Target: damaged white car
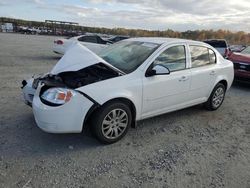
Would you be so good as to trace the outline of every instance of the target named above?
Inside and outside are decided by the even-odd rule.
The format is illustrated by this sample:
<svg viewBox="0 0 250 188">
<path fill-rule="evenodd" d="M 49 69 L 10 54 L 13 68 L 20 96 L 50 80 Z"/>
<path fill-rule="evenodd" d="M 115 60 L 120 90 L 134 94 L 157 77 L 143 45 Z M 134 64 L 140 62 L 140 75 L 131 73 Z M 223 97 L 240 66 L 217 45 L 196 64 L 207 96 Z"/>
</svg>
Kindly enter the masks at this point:
<svg viewBox="0 0 250 188">
<path fill-rule="evenodd" d="M 84 126 L 88 122 L 97 138 L 104 143 L 113 143 L 121 139 L 127 132 L 129 128 L 134 125 L 136 121 L 199 104 L 204 103 L 207 109 L 211 110 L 215 110 L 219 108 L 223 102 L 226 91 L 230 88 L 234 75 L 232 62 L 225 59 L 212 47 L 204 43 L 200 42 L 179 39 L 157 38 L 135 38 L 126 40 L 120 42 L 109 46 L 96 55 L 85 47 L 77 44 L 69 50 L 56 65 L 51 72 L 43 76 L 23 82 L 23 92 L 26 103 L 32 105 L 34 116 L 37 124 L 42 130 L 52 133 L 78 133 L 82 131 Z"/>
</svg>

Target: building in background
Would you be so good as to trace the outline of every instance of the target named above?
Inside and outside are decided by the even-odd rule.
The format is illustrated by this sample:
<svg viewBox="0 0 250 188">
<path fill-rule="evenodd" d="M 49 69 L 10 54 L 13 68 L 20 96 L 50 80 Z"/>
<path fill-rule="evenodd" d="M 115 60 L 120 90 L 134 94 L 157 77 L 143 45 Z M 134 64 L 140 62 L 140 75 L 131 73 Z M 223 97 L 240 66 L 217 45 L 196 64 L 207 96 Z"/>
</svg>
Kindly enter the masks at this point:
<svg viewBox="0 0 250 188">
<path fill-rule="evenodd" d="M 13 32 L 13 30 L 14 28 L 12 23 L 3 23 L 1 26 L 1 31 L 4 32 Z"/>
</svg>

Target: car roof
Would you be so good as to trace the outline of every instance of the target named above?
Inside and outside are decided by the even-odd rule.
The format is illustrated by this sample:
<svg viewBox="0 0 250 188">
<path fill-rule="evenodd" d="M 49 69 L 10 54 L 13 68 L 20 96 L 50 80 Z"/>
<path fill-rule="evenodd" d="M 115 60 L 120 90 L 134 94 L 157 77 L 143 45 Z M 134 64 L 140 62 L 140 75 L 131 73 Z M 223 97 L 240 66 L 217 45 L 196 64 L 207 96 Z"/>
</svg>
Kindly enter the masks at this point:
<svg viewBox="0 0 250 188">
<path fill-rule="evenodd" d="M 94 36 L 101 37 L 97 34 L 82 34 L 84 35 L 75 36 L 77 37 L 90 36 Z"/>
<path fill-rule="evenodd" d="M 226 40 L 224 39 L 207 39 L 203 41 L 225 41 L 226 43 Z"/>
<path fill-rule="evenodd" d="M 185 39 L 173 38 L 157 37 L 140 37 L 136 38 L 131 38 L 126 40 L 133 41 L 146 42 L 160 44 L 171 43 L 178 42 L 193 43 L 197 44 L 204 45 L 205 43 L 198 41 L 189 40 Z"/>
<path fill-rule="evenodd" d="M 114 36 L 111 37 L 128 37 L 130 36 L 120 35 L 116 35 Z"/>
</svg>

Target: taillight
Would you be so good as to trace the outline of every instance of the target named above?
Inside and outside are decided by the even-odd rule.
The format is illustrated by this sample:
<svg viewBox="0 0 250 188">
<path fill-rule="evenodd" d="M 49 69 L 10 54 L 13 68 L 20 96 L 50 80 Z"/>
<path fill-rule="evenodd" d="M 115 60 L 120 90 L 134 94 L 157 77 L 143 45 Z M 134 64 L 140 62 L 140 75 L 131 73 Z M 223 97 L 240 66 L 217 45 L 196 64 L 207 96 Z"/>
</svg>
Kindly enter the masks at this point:
<svg viewBox="0 0 250 188">
<path fill-rule="evenodd" d="M 63 45 L 63 41 L 62 40 L 58 40 L 53 43 L 55 43 L 59 45 Z"/>
</svg>

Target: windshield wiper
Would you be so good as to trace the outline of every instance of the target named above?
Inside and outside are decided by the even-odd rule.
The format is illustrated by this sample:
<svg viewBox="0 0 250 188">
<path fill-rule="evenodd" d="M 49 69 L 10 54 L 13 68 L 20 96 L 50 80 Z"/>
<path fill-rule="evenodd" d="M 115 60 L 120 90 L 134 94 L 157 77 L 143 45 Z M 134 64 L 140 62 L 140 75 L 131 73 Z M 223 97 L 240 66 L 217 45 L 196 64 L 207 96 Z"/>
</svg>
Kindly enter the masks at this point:
<svg viewBox="0 0 250 188">
<path fill-rule="evenodd" d="M 120 76 L 123 75 L 128 74 L 126 73 L 113 65 L 110 63 L 112 59 L 111 59 L 107 56 L 103 56 L 105 57 L 101 57 L 109 64 L 104 64 L 110 67 L 111 69 L 116 71 L 116 73 L 117 71 Z"/>
</svg>

